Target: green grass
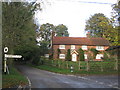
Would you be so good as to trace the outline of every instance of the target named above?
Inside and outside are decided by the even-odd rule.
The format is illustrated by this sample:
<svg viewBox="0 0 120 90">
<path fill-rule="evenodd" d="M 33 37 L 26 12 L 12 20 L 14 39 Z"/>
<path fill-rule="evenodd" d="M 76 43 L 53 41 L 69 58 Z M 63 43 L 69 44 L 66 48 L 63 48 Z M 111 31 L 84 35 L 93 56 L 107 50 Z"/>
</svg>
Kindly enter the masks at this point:
<svg viewBox="0 0 120 90">
<path fill-rule="evenodd" d="M 42 70 L 45 70 L 58 73 L 67 74 L 71 74 L 70 70 L 68 69 L 57 68 L 52 66 L 44 65 L 37 66 L 33 65 L 28 65 Z"/>
<path fill-rule="evenodd" d="M 57 73 L 64 74 L 68 74 L 81 75 L 105 75 L 118 74 L 118 72 L 116 71 L 106 71 L 108 72 L 104 71 L 102 72 L 100 71 L 87 71 L 83 70 L 83 71 L 74 70 L 74 72 L 70 72 L 70 69 L 64 69 L 56 67 L 45 65 L 41 65 L 37 66 L 33 65 L 29 65 L 31 66 L 42 70 L 45 70 Z"/>
<path fill-rule="evenodd" d="M 65 69 L 70 68 L 71 64 L 73 66 L 75 70 L 78 70 L 79 68 L 83 70 L 86 70 L 87 68 L 87 62 L 83 61 L 80 62 L 80 66 L 79 67 L 79 62 L 66 61 L 58 60 L 44 60 L 44 64 L 50 66 L 55 66 L 60 68 L 64 68 Z M 88 65 L 90 69 L 90 70 L 94 71 L 92 70 L 97 71 L 99 70 L 100 72 L 101 68 L 105 70 L 103 71 L 110 71 L 115 69 L 115 62 L 110 62 L 112 61 L 107 62 L 103 61 L 104 62 L 98 61 L 92 61 L 88 62 Z"/>
<path fill-rule="evenodd" d="M 2 77 L 2 88 L 8 88 L 13 87 L 19 85 L 24 85 L 28 84 L 28 82 L 26 78 L 24 77 L 26 76 L 24 76 L 13 67 L 10 67 L 10 74 L 5 74 L 7 75 L 3 74 Z"/>
</svg>

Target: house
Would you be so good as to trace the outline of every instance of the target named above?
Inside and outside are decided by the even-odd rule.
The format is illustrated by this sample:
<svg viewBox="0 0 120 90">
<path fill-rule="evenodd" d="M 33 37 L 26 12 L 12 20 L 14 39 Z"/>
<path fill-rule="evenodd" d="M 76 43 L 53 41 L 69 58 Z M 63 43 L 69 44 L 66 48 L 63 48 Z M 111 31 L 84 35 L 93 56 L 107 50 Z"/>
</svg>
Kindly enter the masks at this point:
<svg viewBox="0 0 120 90">
<path fill-rule="evenodd" d="M 99 37 L 95 38 L 90 37 L 92 38 L 88 37 L 90 36 L 86 37 L 61 37 L 53 36 L 52 42 L 53 58 L 55 59 L 59 59 L 57 58 L 65 60 L 66 54 L 67 54 L 67 50 L 70 49 L 71 51 L 71 61 L 78 61 L 78 49 L 80 48 L 85 51 L 86 51 L 84 54 L 85 60 L 88 60 L 88 52 L 87 52 L 90 48 L 94 48 L 99 51 L 103 52 L 104 51 L 108 48 L 109 48 L 109 44 L 108 40 L 107 40 L 103 38 L 97 38 Z M 101 53 L 96 55 L 96 59 L 94 59 L 99 61 L 103 59 L 100 58 L 105 56 Z M 59 54 L 58 51 L 58 50 L 60 50 Z"/>
</svg>

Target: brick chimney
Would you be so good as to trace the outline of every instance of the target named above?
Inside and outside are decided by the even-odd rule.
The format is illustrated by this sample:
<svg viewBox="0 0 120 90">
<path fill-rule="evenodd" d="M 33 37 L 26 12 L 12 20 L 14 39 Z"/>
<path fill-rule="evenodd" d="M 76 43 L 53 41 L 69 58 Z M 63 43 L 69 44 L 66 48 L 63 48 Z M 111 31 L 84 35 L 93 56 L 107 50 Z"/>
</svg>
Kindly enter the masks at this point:
<svg viewBox="0 0 120 90">
<path fill-rule="evenodd" d="M 53 45 L 53 39 L 55 35 L 56 37 L 56 35 L 55 31 L 52 31 L 51 34 L 51 49 Z"/>
<path fill-rule="evenodd" d="M 90 38 L 91 37 L 90 32 L 89 30 L 86 35 L 86 37 Z"/>
</svg>

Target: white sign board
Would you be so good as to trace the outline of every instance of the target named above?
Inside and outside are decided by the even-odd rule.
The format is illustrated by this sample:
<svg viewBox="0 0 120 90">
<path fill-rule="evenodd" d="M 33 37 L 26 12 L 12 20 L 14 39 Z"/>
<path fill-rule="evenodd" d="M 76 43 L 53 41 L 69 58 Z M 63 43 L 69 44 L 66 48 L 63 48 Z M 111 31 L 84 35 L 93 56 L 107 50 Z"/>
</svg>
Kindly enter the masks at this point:
<svg viewBox="0 0 120 90">
<path fill-rule="evenodd" d="M 23 56 L 19 55 L 11 55 L 5 54 L 5 58 L 21 58 Z"/>
</svg>

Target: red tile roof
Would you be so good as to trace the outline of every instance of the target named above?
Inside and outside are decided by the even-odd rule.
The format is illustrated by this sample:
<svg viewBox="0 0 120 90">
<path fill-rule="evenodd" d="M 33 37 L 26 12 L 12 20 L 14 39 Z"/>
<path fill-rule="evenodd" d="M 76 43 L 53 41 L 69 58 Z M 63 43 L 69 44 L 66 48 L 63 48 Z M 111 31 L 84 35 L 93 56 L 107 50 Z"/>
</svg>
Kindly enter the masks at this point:
<svg viewBox="0 0 120 90">
<path fill-rule="evenodd" d="M 53 44 L 56 45 L 96 45 L 105 46 L 109 46 L 109 41 L 103 38 L 94 38 L 80 37 L 53 37 Z"/>
</svg>

